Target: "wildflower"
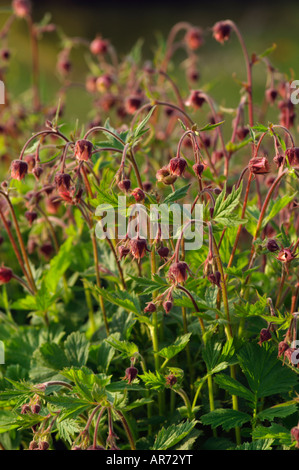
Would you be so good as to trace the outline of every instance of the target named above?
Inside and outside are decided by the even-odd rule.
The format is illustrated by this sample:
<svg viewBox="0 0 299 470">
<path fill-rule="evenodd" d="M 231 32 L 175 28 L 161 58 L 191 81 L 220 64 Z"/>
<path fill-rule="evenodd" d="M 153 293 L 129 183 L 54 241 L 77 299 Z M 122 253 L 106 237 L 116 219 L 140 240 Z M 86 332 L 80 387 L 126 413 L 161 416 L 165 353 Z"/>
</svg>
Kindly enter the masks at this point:
<svg viewBox="0 0 299 470">
<path fill-rule="evenodd" d="M 172 373 L 170 374 L 166 377 L 166 385 L 170 387 L 173 387 L 177 382 L 177 377 Z"/>
<path fill-rule="evenodd" d="M 145 199 L 145 195 L 142 189 L 138 188 L 134 188 L 136 189 L 132 190 L 131 195 L 136 199 L 134 200 L 138 203 L 141 202 Z"/>
<path fill-rule="evenodd" d="M 103 75 L 97 78 L 96 85 L 97 89 L 99 92 L 103 92 L 110 89 L 114 81 L 114 79 L 111 74 L 106 73 L 108 74 L 103 74 Z"/>
<path fill-rule="evenodd" d="M 266 99 L 268 103 L 272 104 L 274 103 L 276 99 L 278 94 L 278 90 L 274 88 L 270 88 L 266 90 L 265 95 Z"/>
<path fill-rule="evenodd" d="M 28 165 L 25 161 L 21 160 L 13 160 L 11 166 L 11 176 L 12 178 L 20 181 L 21 180 L 25 177 L 28 172 Z"/>
<path fill-rule="evenodd" d="M 250 160 L 248 166 L 251 173 L 256 174 L 265 174 L 269 172 L 270 171 L 269 164 L 268 160 L 264 157 L 255 157 Z"/>
<path fill-rule="evenodd" d="M 88 161 L 91 159 L 93 147 L 93 144 L 89 141 L 85 139 L 81 139 L 83 140 L 78 140 L 75 145 L 75 155 L 78 160 L 83 161 Z"/>
<path fill-rule="evenodd" d="M 291 430 L 291 434 L 292 440 L 295 440 L 296 442 L 296 447 L 299 448 L 299 427 L 297 424 L 297 426 L 292 428 Z"/>
<path fill-rule="evenodd" d="M 158 250 L 159 251 L 157 251 L 159 255 L 161 258 L 162 259 L 166 259 L 168 257 L 169 253 L 169 251 L 170 251 L 168 247 L 167 247 L 162 244 Z"/>
<path fill-rule="evenodd" d="M 286 149 L 285 153 L 288 158 L 289 162 L 291 166 L 295 166 L 299 165 L 299 148 L 297 147 L 293 147 Z"/>
<path fill-rule="evenodd" d="M 288 349 L 289 349 L 289 345 L 285 342 L 287 341 L 281 341 L 278 346 L 278 357 L 280 357 L 285 354 Z"/>
<path fill-rule="evenodd" d="M 49 449 L 49 443 L 46 441 L 40 441 L 39 446 L 39 450 L 45 451 Z"/>
<path fill-rule="evenodd" d="M 0 268 L 0 285 L 9 283 L 13 276 L 13 271 L 9 268 L 3 266 L 1 267 Z"/>
<path fill-rule="evenodd" d="M 68 174 L 63 172 L 60 172 L 56 173 L 54 180 L 56 187 L 59 192 L 61 191 L 65 191 L 69 190 L 71 182 L 71 176 Z"/>
<path fill-rule="evenodd" d="M 203 34 L 201 29 L 196 27 L 191 27 L 187 32 L 185 36 L 185 41 L 189 49 L 194 50 L 196 50 L 203 45 Z"/>
<path fill-rule="evenodd" d="M 121 191 L 125 192 L 125 193 L 129 191 L 131 187 L 131 181 L 128 179 L 124 179 L 118 182 L 118 186 Z"/>
<path fill-rule="evenodd" d="M 137 238 L 131 239 L 129 244 L 130 246 L 130 251 L 132 255 L 135 259 L 139 260 L 145 256 L 146 252 L 146 251 L 150 251 L 147 247 L 147 243 L 145 239 L 142 239 L 138 237 Z"/>
<path fill-rule="evenodd" d="M 35 220 L 36 220 L 38 215 L 37 214 L 35 211 L 26 211 L 25 216 L 28 221 L 30 225 L 31 226 Z"/>
<path fill-rule="evenodd" d="M 173 302 L 171 300 L 167 300 L 163 303 L 163 307 L 164 309 L 166 314 L 169 314 L 173 306 Z"/>
<path fill-rule="evenodd" d="M 172 159 L 171 159 L 169 163 L 169 167 L 170 173 L 175 175 L 179 177 L 183 175 L 184 172 L 187 165 L 187 161 L 183 158 L 181 157 L 177 157 Z"/>
<path fill-rule="evenodd" d="M 271 339 L 272 339 L 272 335 L 271 335 L 269 327 L 267 328 L 263 328 L 260 332 L 260 339 L 258 343 L 261 346 L 262 343 Z"/>
<path fill-rule="evenodd" d="M 171 281 L 176 284 L 181 283 L 186 281 L 188 277 L 188 271 L 190 271 L 188 266 L 186 262 L 178 262 L 172 264 L 169 269 L 168 276 Z"/>
<path fill-rule="evenodd" d="M 218 286 L 219 288 L 221 287 L 220 283 L 221 279 L 221 275 L 220 272 L 216 271 L 215 273 L 212 273 L 207 276 L 208 280 L 213 284 Z"/>
<path fill-rule="evenodd" d="M 120 260 L 125 257 L 130 253 L 130 249 L 124 245 L 120 245 L 118 248 L 118 251 Z"/>
<path fill-rule="evenodd" d="M 277 260 L 278 260 L 284 263 L 288 263 L 292 261 L 292 260 L 296 258 L 296 255 L 293 254 L 290 248 L 284 248 L 278 253 Z"/>
<path fill-rule="evenodd" d="M 145 308 L 144 311 L 144 313 L 152 313 L 156 311 L 156 306 L 153 302 L 149 302 Z"/>
<path fill-rule="evenodd" d="M 37 447 L 39 447 L 37 442 L 35 441 L 31 441 L 29 445 L 29 450 L 35 450 L 39 448 Z"/>
<path fill-rule="evenodd" d="M 278 251 L 279 247 L 276 241 L 272 239 L 269 239 L 266 246 L 267 248 L 270 252 L 274 252 Z"/>
<path fill-rule="evenodd" d="M 244 140 L 249 133 L 249 129 L 247 127 L 243 126 L 242 127 L 238 127 L 236 132 L 238 137 L 240 141 Z"/>
<path fill-rule="evenodd" d="M 282 164 L 284 160 L 284 156 L 278 153 L 277 153 L 273 159 L 274 163 L 277 165 L 278 169 Z"/>
<path fill-rule="evenodd" d="M 231 26 L 228 22 L 224 21 L 218 21 L 213 27 L 213 36 L 216 40 L 217 41 L 222 44 L 229 39 L 231 31 Z"/>
<path fill-rule="evenodd" d="M 160 182 L 164 183 L 166 185 L 170 185 L 174 183 L 176 181 L 177 177 L 176 175 L 170 173 L 168 166 L 164 166 L 159 170 L 157 171 L 156 176 L 157 181 Z"/>
<path fill-rule="evenodd" d="M 140 107 L 142 103 L 142 97 L 139 95 L 134 95 L 127 97 L 125 101 L 125 109 L 128 114 L 134 114 Z"/>
<path fill-rule="evenodd" d="M 200 108 L 204 104 L 206 100 L 205 99 L 201 94 L 201 92 L 196 90 L 192 90 L 188 98 L 185 103 L 187 107 L 188 106 L 191 106 L 195 108 L 195 109 Z"/>
<path fill-rule="evenodd" d="M 193 165 L 193 169 L 195 174 L 200 178 L 204 170 L 205 166 L 201 163 L 197 163 Z"/>
<path fill-rule="evenodd" d="M 97 37 L 91 42 L 90 46 L 90 50 L 92 54 L 97 55 L 101 55 L 106 53 L 108 49 L 109 43 L 107 40 L 100 38 L 102 37 Z"/>
<path fill-rule="evenodd" d="M 131 384 L 133 380 L 137 377 L 138 373 L 138 369 L 131 365 L 131 367 L 127 368 L 125 374 L 124 380 L 127 380 L 128 384 Z"/>
<path fill-rule="evenodd" d="M 40 178 L 43 172 L 43 170 L 41 166 L 36 166 L 32 171 L 32 173 L 37 181 L 39 181 Z"/>
</svg>

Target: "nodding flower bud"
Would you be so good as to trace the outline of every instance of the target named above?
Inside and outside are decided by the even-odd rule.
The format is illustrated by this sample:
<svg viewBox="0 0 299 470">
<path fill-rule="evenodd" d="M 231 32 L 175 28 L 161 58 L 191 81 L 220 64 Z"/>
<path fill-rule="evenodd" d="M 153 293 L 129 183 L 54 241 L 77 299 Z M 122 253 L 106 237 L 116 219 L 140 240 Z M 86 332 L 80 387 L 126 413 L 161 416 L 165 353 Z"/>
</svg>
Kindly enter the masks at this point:
<svg viewBox="0 0 299 470">
<path fill-rule="evenodd" d="M 222 44 L 229 39 L 231 31 L 231 26 L 228 22 L 224 21 L 218 21 L 213 27 L 213 36 L 215 40 Z"/>
<path fill-rule="evenodd" d="M 121 191 L 126 193 L 127 192 L 130 190 L 131 186 L 131 181 L 128 179 L 124 179 L 118 182 L 118 186 Z"/>
<path fill-rule="evenodd" d="M 145 191 L 146 192 L 150 192 L 152 188 L 152 183 L 149 181 L 143 183 L 143 188 Z"/>
<path fill-rule="evenodd" d="M 196 174 L 200 179 L 205 168 L 205 166 L 201 163 L 197 163 L 193 165 L 193 169 L 195 174 Z"/>
<path fill-rule="evenodd" d="M 184 158 L 180 157 L 176 157 L 176 158 L 171 159 L 169 163 L 169 167 L 170 173 L 175 175 L 179 177 L 182 176 L 187 166 L 187 162 Z"/>
<path fill-rule="evenodd" d="M 186 262 L 178 262 L 174 263 L 170 266 L 168 274 L 169 280 L 176 284 L 184 282 L 187 281 L 189 268 Z"/>
<path fill-rule="evenodd" d="M 280 154 L 277 153 L 273 159 L 274 163 L 277 165 L 278 169 L 282 164 L 284 160 L 284 156 Z"/>
<path fill-rule="evenodd" d="M 39 450 L 45 451 L 49 449 L 49 443 L 46 441 L 40 441 L 39 444 Z"/>
<path fill-rule="evenodd" d="M 37 181 L 39 181 L 40 178 L 43 172 L 43 168 L 40 166 L 36 166 L 32 171 L 32 173 Z"/>
<path fill-rule="evenodd" d="M 39 448 L 37 447 L 39 447 L 37 442 L 35 441 L 31 441 L 29 445 L 29 450 L 35 450 Z"/>
<path fill-rule="evenodd" d="M 201 29 L 196 27 L 191 27 L 187 32 L 185 36 L 185 43 L 187 44 L 188 48 L 192 50 L 196 50 L 203 45 L 203 34 Z"/>
<path fill-rule="evenodd" d="M 12 178 L 20 181 L 21 180 L 27 175 L 28 171 L 28 163 L 22 160 L 13 160 L 11 164 L 11 176 Z"/>
<path fill-rule="evenodd" d="M 137 377 L 138 373 L 138 369 L 132 366 L 126 369 L 126 370 L 124 379 L 127 380 L 128 384 L 131 384 L 133 380 Z"/>
<path fill-rule="evenodd" d="M 278 251 L 279 247 L 276 241 L 272 239 L 269 239 L 266 246 L 267 248 L 270 252 L 274 252 Z"/>
<path fill-rule="evenodd" d="M 290 348 L 286 341 L 281 341 L 278 346 L 278 357 L 280 357 L 285 354 L 286 351 Z"/>
<path fill-rule="evenodd" d="M 109 43 L 110 42 L 106 40 L 101 38 L 102 37 L 97 37 L 91 42 L 90 46 L 90 50 L 92 54 L 97 55 L 101 55 L 106 53 L 108 49 Z"/>
<path fill-rule="evenodd" d="M 13 271 L 9 268 L 5 267 L 1 266 L 3 267 L 0 267 L 0 285 L 9 283 L 13 276 Z"/>
<path fill-rule="evenodd" d="M 53 247 L 51 243 L 50 242 L 46 242 L 40 247 L 40 251 L 44 256 L 47 259 L 49 259 L 51 256 L 53 252 Z"/>
<path fill-rule="evenodd" d="M 9 49 L 2 49 L 1 52 L 1 58 L 6 61 L 10 59 L 10 54 L 11 56 Z"/>
<path fill-rule="evenodd" d="M 36 404 L 35 404 L 31 406 L 31 410 L 33 414 L 39 414 L 41 409 L 41 407 L 38 403 Z"/>
<path fill-rule="evenodd" d="M 135 259 L 139 260 L 145 256 L 146 252 L 146 251 L 150 251 L 147 247 L 147 241 L 138 237 L 130 240 L 130 251 L 132 255 Z"/>
<path fill-rule="evenodd" d="M 111 74 L 107 74 L 109 73 L 105 74 L 101 75 L 103 76 L 98 77 L 96 83 L 97 89 L 99 92 L 103 92 L 110 89 L 114 81 L 114 79 Z"/>
<path fill-rule="evenodd" d="M 249 133 L 249 129 L 247 127 L 243 126 L 242 127 L 238 127 L 236 133 L 240 141 L 244 140 Z"/>
<path fill-rule="evenodd" d="M 163 303 L 163 307 L 166 314 L 169 314 L 173 306 L 173 302 L 170 300 L 168 300 Z"/>
<path fill-rule="evenodd" d="M 205 102 L 206 101 L 204 97 L 202 96 L 200 91 L 196 90 L 192 90 L 188 98 L 185 103 L 187 107 L 188 106 L 191 106 L 195 108 L 196 109 L 201 107 Z"/>
<path fill-rule="evenodd" d="M 24 162 L 25 160 L 28 165 L 28 170 L 29 172 L 32 171 L 36 164 L 36 158 L 32 155 L 28 155 L 24 157 Z"/>
<path fill-rule="evenodd" d="M 58 57 L 57 68 L 58 71 L 61 75 L 66 76 L 71 72 L 72 68 L 72 63 L 69 58 L 68 52 L 62 51 Z"/>
<path fill-rule="evenodd" d="M 289 162 L 291 166 L 295 166 L 299 165 L 299 148 L 297 147 L 290 147 L 292 148 L 288 148 L 285 153 L 288 158 Z"/>
<path fill-rule="evenodd" d="M 131 195 L 136 199 L 134 200 L 138 203 L 144 201 L 145 197 L 145 195 L 142 189 L 138 188 L 134 188 L 136 189 L 132 190 Z"/>
<path fill-rule="evenodd" d="M 174 387 L 172 386 L 176 385 L 177 381 L 177 377 L 172 373 L 166 377 L 166 385 L 170 387 Z"/>
<path fill-rule="evenodd" d="M 159 249 L 158 248 L 157 252 L 161 258 L 162 259 L 166 259 L 169 255 L 169 250 L 170 252 L 169 248 L 163 245 L 161 245 Z"/>
<path fill-rule="evenodd" d="M 21 408 L 21 414 L 23 414 L 23 415 L 28 413 L 32 410 L 31 409 L 28 403 L 27 404 L 23 404 Z"/>
<path fill-rule="evenodd" d="M 269 172 L 270 170 L 269 164 L 268 160 L 264 157 L 255 157 L 250 160 L 249 163 L 248 167 L 251 173 L 256 174 L 265 174 Z"/>
<path fill-rule="evenodd" d="M 265 95 L 266 99 L 268 103 L 273 104 L 275 101 L 278 95 L 278 90 L 274 88 L 270 88 L 266 90 Z"/>
<path fill-rule="evenodd" d="M 93 147 L 93 144 L 89 141 L 85 139 L 81 139 L 83 140 L 78 140 L 75 145 L 75 155 L 78 160 L 83 161 L 88 161 L 91 159 Z"/>
<path fill-rule="evenodd" d="M 38 214 L 34 211 L 27 211 L 25 214 L 25 216 L 28 221 L 30 225 L 30 227 L 37 218 Z"/>
<path fill-rule="evenodd" d="M 153 302 L 149 302 L 145 308 L 144 307 L 144 312 L 147 313 L 152 313 L 156 311 L 156 306 Z"/>
<path fill-rule="evenodd" d="M 120 260 L 123 258 L 124 258 L 130 253 L 130 249 L 127 247 L 123 245 L 121 245 L 118 247 L 118 251 Z"/>
<path fill-rule="evenodd" d="M 261 346 L 262 343 L 267 341 L 273 338 L 269 329 L 270 328 L 263 328 L 260 332 L 260 339 L 258 343 Z"/>
<path fill-rule="evenodd" d="M 142 101 L 142 97 L 139 95 L 134 95 L 127 97 L 124 104 L 126 112 L 129 114 L 133 114 L 141 107 Z"/>
<path fill-rule="evenodd" d="M 13 0 L 12 5 L 15 15 L 21 18 L 23 18 L 31 14 L 31 4 L 29 0 Z"/>
<path fill-rule="evenodd" d="M 66 173 L 59 172 L 57 173 L 56 174 L 54 180 L 56 187 L 58 191 L 68 191 L 70 187 L 71 183 L 71 177 L 70 175 Z"/>
<path fill-rule="evenodd" d="M 221 279 L 221 275 L 220 272 L 216 271 L 215 273 L 212 273 L 207 276 L 207 278 L 212 284 L 216 285 L 220 288 L 221 287 L 220 283 Z"/>
<path fill-rule="evenodd" d="M 156 174 L 156 178 L 158 182 L 161 182 L 166 185 L 170 185 L 174 183 L 177 179 L 177 176 L 173 174 L 171 174 L 169 169 L 168 166 L 165 166 L 158 170 Z"/>
<path fill-rule="evenodd" d="M 291 249 L 289 248 L 284 248 L 278 253 L 277 260 L 282 261 L 280 262 L 286 263 L 290 262 L 296 258 L 296 255 L 293 254 Z"/>
</svg>

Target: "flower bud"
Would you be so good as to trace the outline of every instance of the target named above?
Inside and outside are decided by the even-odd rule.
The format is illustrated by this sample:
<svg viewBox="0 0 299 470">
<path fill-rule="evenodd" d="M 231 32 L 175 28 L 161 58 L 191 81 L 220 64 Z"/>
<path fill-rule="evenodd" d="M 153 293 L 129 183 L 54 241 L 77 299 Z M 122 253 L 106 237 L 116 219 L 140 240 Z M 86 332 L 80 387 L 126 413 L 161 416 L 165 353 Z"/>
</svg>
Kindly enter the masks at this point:
<svg viewBox="0 0 299 470">
<path fill-rule="evenodd" d="M 296 258 L 297 257 L 293 255 L 292 251 L 288 248 L 283 248 L 279 253 L 277 257 L 277 261 L 278 260 L 285 263 L 291 262 L 292 260 Z"/>
<path fill-rule="evenodd" d="M 222 44 L 229 39 L 231 31 L 231 26 L 228 22 L 224 21 L 218 21 L 213 27 L 213 36 L 215 40 Z"/>
<path fill-rule="evenodd" d="M 29 450 L 35 450 L 39 448 L 37 447 L 39 447 L 37 442 L 35 441 L 31 441 L 29 445 Z"/>
<path fill-rule="evenodd" d="M 24 161 L 27 163 L 28 167 L 28 171 L 31 172 L 34 168 L 36 164 L 36 159 L 34 155 L 28 155 L 24 157 Z"/>
<path fill-rule="evenodd" d="M 21 413 L 22 414 L 26 414 L 31 411 L 31 409 L 29 405 L 30 404 L 24 404 L 23 406 L 22 404 Z"/>
<path fill-rule="evenodd" d="M 145 256 L 147 250 L 148 252 L 147 243 L 145 239 L 137 238 L 133 238 L 135 239 L 130 240 L 130 251 L 132 255 L 135 259 L 139 260 Z"/>
<path fill-rule="evenodd" d="M 185 103 L 187 107 L 188 106 L 191 106 L 196 109 L 201 108 L 201 107 L 205 102 L 206 101 L 204 97 L 201 96 L 201 92 L 196 90 L 192 90 L 188 98 Z"/>
<path fill-rule="evenodd" d="M 121 245 L 118 247 L 118 251 L 120 260 L 125 257 L 130 253 L 130 249 L 127 247 L 123 245 Z"/>
<path fill-rule="evenodd" d="M 170 280 L 171 281 L 176 284 L 181 283 L 186 281 L 188 277 L 188 272 L 189 268 L 186 262 L 178 262 L 172 264 L 169 269 L 168 276 Z"/>
<path fill-rule="evenodd" d="M 9 49 L 2 49 L 1 52 L 1 58 L 5 61 L 9 60 L 10 58 L 10 54 L 11 56 Z"/>
<path fill-rule="evenodd" d="M 66 173 L 59 172 L 57 173 L 56 174 L 54 180 L 56 187 L 58 191 L 68 191 L 70 187 L 71 181 L 71 177 L 70 175 Z"/>
<path fill-rule="evenodd" d="M 169 300 L 168 300 L 163 303 L 163 307 L 165 311 L 166 314 L 169 314 L 173 306 L 173 302 Z"/>
<path fill-rule="evenodd" d="M 256 174 L 265 174 L 269 172 L 270 170 L 269 164 L 268 160 L 264 157 L 255 157 L 250 160 L 248 166 L 251 173 Z"/>
<path fill-rule="evenodd" d="M 249 133 L 249 129 L 247 127 L 243 126 L 242 127 L 238 127 L 236 133 L 240 141 L 244 140 Z"/>
<path fill-rule="evenodd" d="M 108 41 L 101 38 L 102 37 L 97 37 L 91 42 L 90 46 L 90 50 L 92 54 L 97 55 L 101 55 L 106 53 L 108 49 L 109 43 Z"/>
<path fill-rule="evenodd" d="M 221 279 L 221 275 L 220 272 L 216 271 L 215 273 L 212 273 L 207 276 L 208 280 L 213 284 L 218 286 L 219 288 L 221 287 L 220 283 Z"/>
<path fill-rule="evenodd" d="M 269 332 L 269 328 L 263 328 L 260 332 L 260 339 L 258 343 L 261 346 L 262 343 L 271 339 L 272 339 L 272 336 L 270 330 Z"/>
<path fill-rule="evenodd" d="M 277 165 L 278 169 L 282 164 L 284 160 L 284 156 L 280 154 L 276 154 L 274 158 L 273 159 L 274 163 Z"/>
<path fill-rule="evenodd" d="M 273 88 L 270 88 L 266 90 L 265 95 L 266 99 L 268 103 L 273 104 L 275 101 L 277 97 L 278 93 L 277 89 Z"/>
<path fill-rule="evenodd" d="M 162 259 L 166 259 L 169 255 L 169 250 L 170 252 L 169 248 L 163 245 L 161 245 L 161 246 L 157 251 L 157 252 L 161 258 Z"/>
<path fill-rule="evenodd" d="M 93 144 L 89 141 L 85 139 L 81 139 L 83 140 L 78 140 L 75 145 L 75 155 L 78 160 L 83 161 L 88 161 L 91 159 L 93 147 Z"/>
<path fill-rule="evenodd" d="M 176 175 L 170 173 L 168 166 L 165 166 L 158 170 L 156 174 L 156 178 L 158 182 L 161 182 L 166 185 L 170 185 L 174 183 L 176 181 L 177 177 Z"/>
<path fill-rule="evenodd" d="M 35 405 L 34 403 L 31 407 L 31 410 L 33 414 L 39 414 L 41 409 L 41 407 L 37 402 Z"/>
<path fill-rule="evenodd" d="M 9 268 L 7 268 L 3 266 L 1 267 L 0 268 L 0 285 L 9 283 L 13 276 L 13 271 Z"/>
<path fill-rule="evenodd" d="M 285 352 L 289 349 L 289 345 L 284 341 L 281 341 L 278 346 L 278 357 L 280 357 L 285 354 Z"/>
<path fill-rule="evenodd" d="M 128 97 L 127 97 L 125 101 L 125 109 L 127 113 L 132 115 L 133 114 L 141 107 L 142 101 L 142 97 L 139 95 L 133 95 Z"/>
<path fill-rule="evenodd" d="M 132 190 L 131 194 L 135 199 L 136 202 L 139 203 L 143 201 L 144 201 L 145 197 L 144 191 L 139 188 L 134 188 L 136 189 Z"/>
<path fill-rule="evenodd" d="M 11 166 L 11 176 L 12 178 L 20 181 L 21 180 L 25 177 L 28 172 L 28 165 L 25 161 L 21 160 L 13 160 Z"/>
<path fill-rule="evenodd" d="M 184 158 L 180 157 L 176 157 L 176 158 L 171 159 L 169 163 L 169 167 L 170 173 L 175 175 L 179 177 L 182 176 L 187 166 L 187 162 Z"/>
<path fill-rule="evenodd" d="M 102 93 L 103 92 L 110 89 L 114 81 L 112 75 L 108 74 L 103 74 L 102 76 L 98 77 L 96 82 L 97 90 Z"/>
<path fill-rule="evenodd" d="M 201 178 L 201 176 L 205 168 L 203 164 L 201 163 L 197 163 L 193 165 L 193 169 L 195 174 L 200 178 Z"/>
<path fill-rule="evenodd" d="M 144 313 L 152 313 L 156 311 L 156 306 L 153 302 L 149 302 L 145 308 L 144 311 Z"/>
<path fill-rule="evenodd" d="M 131 181 L 128 179 L 124 179 L 120 181 L 119 180 L 118 186 L 121 191 L 126 193 L 127 192 L 130 190 L 131 186 Z"/>
<path fill-rule="evenodd" d="M 285 153 L 288 158 L 289 162 L 291 166 L 298 166 L 299 164 L 299 148 L 297 147 L 290 147 L 292 148 L 288 148 Z"/>
<path fill-rule="evenodd" d="M 25 214 L 25 216 L 28 221 L 30 225 L 30 227 L 37 218 L 38 214 L 34 211 L 27 211 Z"/>
<path fill-rule="evenodd" d="M 128 384 L 131 384 L 133 380 L 137 377 L 138 373 L 138 369 L 132 366 L 126 369 L 126 370 L 124 379 L 127 380 Z"/>
<path fill-rule="evenodd" d="M 185 43 L 187 44 L 188 48 L 192 50 L 196 50 L 203 45 L 203 34 L 201 29 L 196 27 L 191 27 L 187 32 L 185 36 Z"/>
<path fill-rule="evenodd" d="M 152 188 L 152 183 L 149 181 L 143 183 L 143 188 L 145 191 L 146 192 L 150 192 Z"/>
<path fill-rule="evenodd" d="M 267 248 L 270 252 L 274 252 L 278 251 L 279 247 L 276 241 L 272 239 L 270 239 L 270 241 L 269 239 L 266 246 Z"/>
<path fill-rule="evenodd" d="M 46 441 L 40 441 L 39 446 L 39 450 L 44 451 L 48 450 L 49 448 L 49 443 Z"/>
<path fill-rule="evenodd" d="M 177 382 L 177 377 L 173 374 L 172 373 L 166 377 L 166 385 L 170 387 L 173 387 Z"/>
<path fill-rule="evenodd" d="M 46 242 L 40 247 L 40 251 L 44 256 L 47 259 L 49 259 L 51 256 L 53 252 L 53 247 L 51 243 L 50 242 Z"/>
</svg>

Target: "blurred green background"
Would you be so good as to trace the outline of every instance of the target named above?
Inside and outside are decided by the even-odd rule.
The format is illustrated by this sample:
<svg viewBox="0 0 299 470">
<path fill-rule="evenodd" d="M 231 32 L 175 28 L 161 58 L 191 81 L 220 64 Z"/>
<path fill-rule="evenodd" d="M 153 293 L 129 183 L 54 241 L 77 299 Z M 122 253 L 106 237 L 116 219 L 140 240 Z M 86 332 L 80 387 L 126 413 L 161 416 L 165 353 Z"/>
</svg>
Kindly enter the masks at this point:
<svg viewBox="0 0 299 470">
<path fill-rule="evenodd" d="M 244 35 L 249 52 L 261 53 L 274 43 L 278 46 L 270 58 L 276 68 L 290 76 L 292 70 L 296 78 L 299 71 L 299 39 L 298 35 L 299 3 L 285 2 L 262 3 L 258 2 L 165 2 L 161 2 L 66 1 L 45 1 L 33 0 L 34 21 L 40 21 L 46 12 L 50 12 L 52 16 L 51 21 L 60 26 L 68 36 L 76 36 L 85 37 L 92 40 L 98 32 L 111 40 L 121 56 L 128 53 L 139 37 L 144 39 L 144 59 L 150 59 L 157 42 L 156 33 L 161 32 L 165 38 L 173 25 L 179 21 L 188 21 L 203 28 L 205 32 L 205 44 L 199 51 L 199 66 L 201 77 L 198 86 L 209 82 L 211 86 L 210 93 L 222 105 L 228 107 L 236 106 L 239 100 L 239 86 L 233 79 L 233 72 L 241 80 L 245 80 L 245 69 L 240 47 L 235 34 L 228 43 L 222 46 L 213 39 L 210 29 L 216 21 L 229 18 L 236 21 Z M 7 77 L 7 88 L 15 94 L 20 94 L 26 91 L 30 83 L 30 71 L 29 66 L 30 48 L 25 21 L 20 20 L 15 22 L 9 37 L 12 58 Z M 56 33 L 44 35 L 40 45 L 41 79 L 42 95 L 45 100 L 49 97 L 54 98 L 59 82 L 56 71 L 57 53 L 59 49 L 59 39 Z M 83 123 L 86 119 L 92 102 L 84 90 L 77 88 L 69 91 L 67 118 L 73 120 L 77 118 Z M 83 81 L 88 69 L 84 60 L 87 48 L 79 47 L 73 52 L 74 68 L 72 76 L 77 82 Z M 258 65 L 254 70 L 254 101 L 259 102 L 263 96 L 266 79 L 266 73 L 264 65 Z M 11 4 L 8 0 L 0 0 L 0 28 L 8 17 L 7 7 Z M 179 67 L 171 72 L 172 76 L 183 77 L 182 71 Z M 188 93 L 185 81 L 183 85 L 182 93 L 185 98 Z M 177 53 L 177 59 L 184 59 L 184 53 Z"/>
</svg>

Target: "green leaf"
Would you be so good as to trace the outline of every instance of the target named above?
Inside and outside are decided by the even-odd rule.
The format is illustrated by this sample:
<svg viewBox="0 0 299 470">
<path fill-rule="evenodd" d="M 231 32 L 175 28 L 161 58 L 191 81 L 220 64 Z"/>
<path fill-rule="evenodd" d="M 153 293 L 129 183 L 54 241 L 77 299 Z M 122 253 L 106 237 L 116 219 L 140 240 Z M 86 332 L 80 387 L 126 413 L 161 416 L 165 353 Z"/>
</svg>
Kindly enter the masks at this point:
<svg viewBox="0 0 299 470">
<path fill-rule="evenodd" d="M 89 347 L 89 343 L 86 338 L 85 335 L 78 332 L 74 332 L 70 335 L 69 335 L 64 344 L 65 354 L 70 364 L 75 367 L 80 367 L 86 364 L 88 357 Z"/>
<path fill-rule="evenodd" d="M 160 373 L 158 371 L 155 373 L 149 371 L 147 372 L 146 372 L 142 375 L 138 375 L 148 388 L 155 390 L 160 390 L 165 388 L 166 382 L 165 377 Z"/>
<path fill-rule="evenodd" d="M 214 380 L 219 386 L 219 387 L 224 389 L 230 393 L 232 395 L 236 395 L 245 399 L 252 402 L 254 401 L 254 395 L 251 391 L 236 380 L 229 376 L 224 374 L 217 374 L 219 375 L 215 376 Z"/>
<path fill-rule="evenodd" d="M 137 316 L 141 314 L 141 310 L 139 300 L 137 296 L 129 294 L 128 292 L 115 292 L 111 293 L 106 290 L 102 288 L 96 287 L 96 289 L 102 296 L 106 300 L 111 303 L 119 306 L 130 312 L 134 312 Z"/>
<path fill-rule="evenodd" d="M 132 342 L 126 341 L 121 341 L 116 338 L 115 335 L 110 335 L 106 340 L 105 338 L 105 342 L 120 352 L 125 358 L 134 356 L 134 354 L 138 353 L 138 346 Z"/>
<path fill-rule="evenodd" d="M 151 450 L 166 450 L 174 446 L 188 435 L 196 425 L 197 421 L 193 420 L 192 422 L 188 421 L 178 424 L 174 424 L 169 427 L 165 429 L 164 427 L 160 430 L 156 437 L 154 444 Z"/>
<path fill-rule="evenodd" d="M 220 408 L 202 416 L 200 421 L 205 425 L 211 425 L 212 429 L 214 429 L 221 425 L 226 432 L 233 428 L 241 426 L 245 423 L 251 420 L 251 416 L 249 414 L 239 411 L 231 409 L 222 409 Z"/>
<path fill-rule="evenodd" d="M 191 185 L 192 184 L 187 184 L 189 185 L 183 186 L 183 187 L 168 195 L 164 200 L 164 204 L 169 204 L 185 197 Z"/>
<path fill-rule="evenodd" d="M 184 335 L 177 338 L 173 344 L 173 345 L 166 347 L 161 350 L 160 350 L 158 354 L 162 357 L 166 359 L 170 359 L 172 358 L 183 350 L 186 346 L 190 340 L 191 334 L 192 333 L 189 333 Z"/>
<path fill-rule="evenodd" d="M 275 417 L 284 418 L 288 416 L 297 412 L 297 404 L 295 403 L 283 403 L 285 404 L 280 404 L 264 410 L 257 414 L 258 419 L 263 420 L 267 420 L 272 421 Z"/>
<path fill-rule="evenodd" d="M 72 259 L 71 254 L 73 243 L 73 238 L 69 237 L 61 246 L 58 254 L 51 259 L 50 264 L 50 268 L 46 272 L 44 279 L 44 284 L 46 288 L 49 292 L 55 293 L 58 285 L 59 281 L 70 265 Z"/>
<path fill-rule="evenodd" d="M 283 426 L 275 423 L 270 426 L 271 427 L 258 426 L 253 430 L 252 434 L 252 438 L 255 439 L 271 439 L 278 440 L 280 444 L 285 445 L 290 445 L 292 441 L 290 431 Z"/>
<path fill-rule="evenodd" d="M 297 192 L 292 195 L 285 195 L 280 198 L 279 198 L 273 203 L 274 202 L 270 203 L 268 215 L 264 218 L 262 226 L 263 229 L 269 222 L 272 219 L 285 207 L 296 197 L 297 193 Z"/>
<path fill-rule="evenodd" d="M 223 124 L 226 121 L 222 121 L 214 124 L 208 124 L 204 126 L 204 127 L 200 129 L 200 132 L 213 130 Z"/>
<path fill-rule="evenodd" d="M 236 215 L 232 216 L 234 209 L 238 206 L 240 199 L 242 191 L 242 182 L 237 190 L 234 186 L 230 194 L 226 198 L 226 184 L 221 193 L 216 200 L 214 210 L 213 217 L 216 222 L 221 223 L 225 225 L 238 224 L 242 223 L 242 219 L 236 218 Z"/>
<path fill-rule="evenodd" d="M 146 117 L 144 118 L 136 128 L 134 131 L 133 138 L 134 136 L 134 140 L 138 139 L 142 134 L 142 132 L 151 117 L 157 106 L 155 104 L 150 110 Z"/>
<path fill-rule="evenodd" d="M 41 365 L 48 368 L 53 369 L 58 371 L 61 370 L 65 367 L 69 366 L 69 362 L 63 350 L 60 346 L 55 343 L 46 342 L 39 347 L 35 352 L 33 356 L 36 361 Z"/>
<path fill-rule="evenodd" d="M 271 445 L 273 444 L 274 440 L 272 439 L 267 439 L 265 440 L 256 440 L 252 442 L 246 442 L 236 447 L 235 450 L 254 450 L 258 451 L 263 450 L 270 450 L 272 449 Z"/>
</svg>

